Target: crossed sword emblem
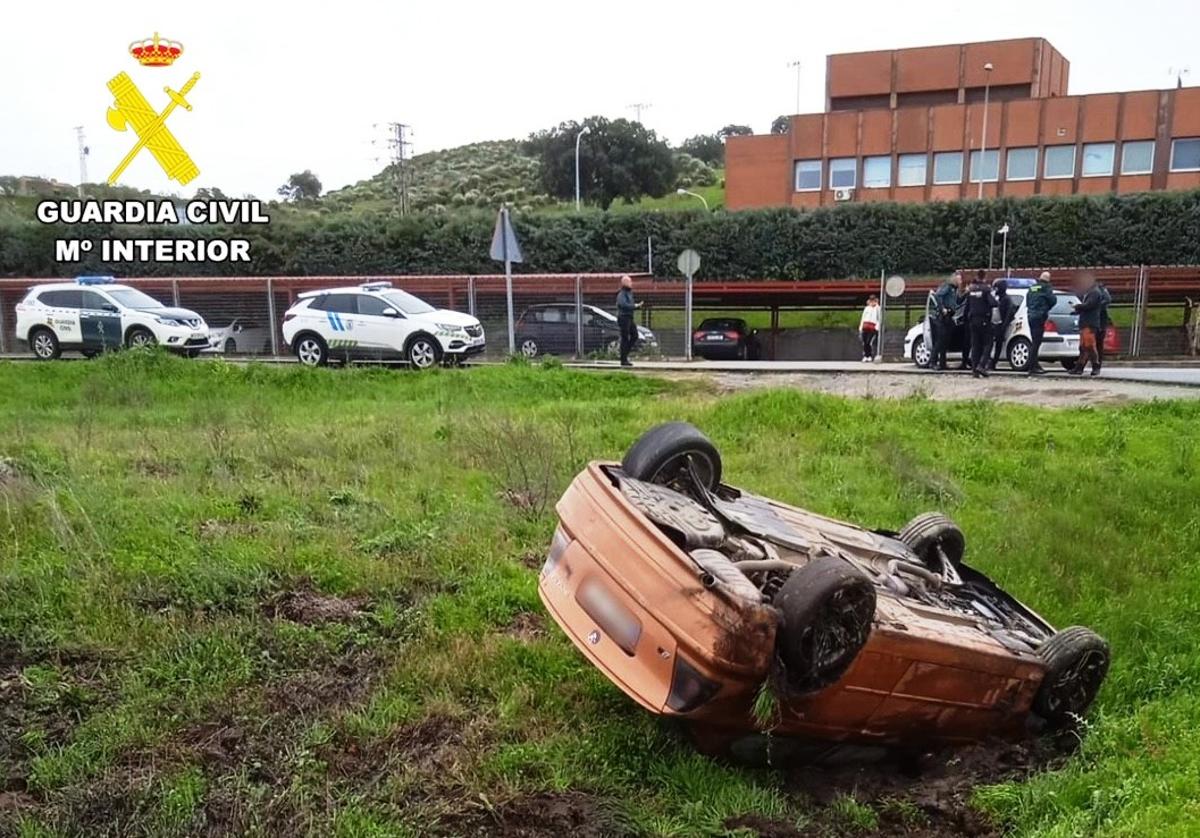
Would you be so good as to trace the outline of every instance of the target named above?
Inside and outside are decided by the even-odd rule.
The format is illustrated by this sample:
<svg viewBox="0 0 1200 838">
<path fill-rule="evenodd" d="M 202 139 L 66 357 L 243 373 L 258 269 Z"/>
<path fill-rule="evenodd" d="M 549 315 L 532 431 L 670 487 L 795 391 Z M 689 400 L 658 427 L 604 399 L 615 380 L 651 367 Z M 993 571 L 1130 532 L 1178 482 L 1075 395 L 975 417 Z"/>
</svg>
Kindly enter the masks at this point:
<svg viewBox="0 0 1200 838">
<path fill-rule="evenodd" d="M 109 176 L 107 182 L 112 185 L 143 148 L 148 148 L 169 178 L 185 185 L 199 174 L 199 169 L 166 126 L 166 120 L 178 105 L 189 111 L 193 110 L 185 97 L 200 78 L 200 73 L 194 73 L 178 93 L 167 86 L 163 88 L 171 100 L 161 112 L 155 111 L 128 75 L 122 72 L 108 82 L 108 86 L 115 98 L 114 106 L 107 110 L 107 121 L 114 130 L 124 131 L 131 125 L 139 140 Z"/>
</svg>

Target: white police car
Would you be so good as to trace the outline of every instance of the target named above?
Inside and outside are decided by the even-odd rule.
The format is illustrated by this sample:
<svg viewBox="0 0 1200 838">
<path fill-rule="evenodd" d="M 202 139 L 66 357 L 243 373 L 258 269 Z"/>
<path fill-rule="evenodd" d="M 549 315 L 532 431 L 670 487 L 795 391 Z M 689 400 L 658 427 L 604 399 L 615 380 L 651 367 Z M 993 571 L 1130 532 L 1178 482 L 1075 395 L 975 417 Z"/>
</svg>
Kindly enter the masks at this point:
<svg viewBox="0 0 1200 838">
<path fill-rule="evenodd" d="M 333 288 L 299 294 L 299 301 L 285 313 L 282 329 L 283 338 L 303 365 L 323 366 L 332 358 L 346 359 L 401 360 L 418 369 L 426 369 L 443 362 L 461 361 L 485 351 L 484 329 L 475 317 L 458 312 L 435 308 L 424 301 L 385 282 L 373 282 L 351 287 Z"/>
<path fill-rule="evenodd" d="M 38 360 L 56 359 L 64 349 L 78 350 L 88 357 L 110 349 L 158 344 L 168 349 L 193 356 L 210 346 L 209 330 L 203 318 L 193 311 L 165 306 L 157 300 L 132 287 L 115 283 L 112 277 L 79 277 L 75 282 L 46 284 L 33 287 L 16 307 L 16 339 L 28 344 Z"/>
</svg>

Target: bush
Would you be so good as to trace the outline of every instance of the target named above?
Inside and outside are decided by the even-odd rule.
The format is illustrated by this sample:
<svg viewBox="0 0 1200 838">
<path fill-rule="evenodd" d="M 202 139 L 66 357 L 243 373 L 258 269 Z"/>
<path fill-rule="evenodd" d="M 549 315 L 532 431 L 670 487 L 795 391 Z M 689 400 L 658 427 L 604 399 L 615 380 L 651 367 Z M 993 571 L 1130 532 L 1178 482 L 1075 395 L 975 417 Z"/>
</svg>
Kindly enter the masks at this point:
<svg viewBox="0 0 1200 838">
<path fill-rule="evenodd" d="M 677 253 L 691 246 L 705 258 L 701 278 L 746 279 L 794 279 L 875 276 L 879 272 L 930 273 L 986 264 L 991 231 L 1010 223 L 1009 263 L 1016 265 L 1200 264 L 1200 190 L 1090 197 L 1008 199 L 919 204 L 869 203 L 806 211 L 777 209 L 712 214 L 699 211 L 586 212 L 577 214 L 518 212 L 513 215 L 529 272 L 627 271 L 644 264 L 647 237 L 654 238 L 656 274 L 673 277 Z M 11 220 L 0 221 L 0 275 L 30 277 L 71 276 L 83 273 L 155 276 L 188 275 L 358 275 L 424 273 L 495 273 L 499 267 L 487 257 L 495 218 L 494 211 L 464 208 L 451 213 L 319 215 L 282 213 L 269 227 L 110 229 L 104 225 L 81 225 L 70 230 Z M 251 240 L 252 265 L 184 264 L 105 265 L 92 253 L 82 265 L 54 264 L 54 238 L 67 235 L 88 237 L 241 236 Z"/>
</svg>

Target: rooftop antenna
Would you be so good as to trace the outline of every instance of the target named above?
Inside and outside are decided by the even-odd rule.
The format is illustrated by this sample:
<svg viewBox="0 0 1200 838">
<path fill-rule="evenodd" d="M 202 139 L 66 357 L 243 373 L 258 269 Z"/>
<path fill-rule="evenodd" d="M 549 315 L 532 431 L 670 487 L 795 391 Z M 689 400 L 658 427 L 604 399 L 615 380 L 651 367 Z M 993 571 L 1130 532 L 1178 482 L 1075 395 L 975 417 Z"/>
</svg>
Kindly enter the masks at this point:
<svg viewBox="0 0 1200 838">
<path fill-rule="evenodd" d="M 652 103 L 635 103 L 627 106 L 630 109 L 634 110 L 635 114 L 635 119 L 638 123 L 642 123 L 642 112 L 652 107 Z"/>
</svg>

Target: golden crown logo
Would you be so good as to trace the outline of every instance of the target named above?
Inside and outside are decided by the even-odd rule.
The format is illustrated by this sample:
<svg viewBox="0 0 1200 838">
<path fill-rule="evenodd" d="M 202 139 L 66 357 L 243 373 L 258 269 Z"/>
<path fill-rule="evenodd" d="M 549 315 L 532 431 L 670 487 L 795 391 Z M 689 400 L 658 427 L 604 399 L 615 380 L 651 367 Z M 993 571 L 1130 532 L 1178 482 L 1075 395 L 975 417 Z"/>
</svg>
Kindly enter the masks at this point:
<svg viewBox="0 0 1200 838">
<path fill-rule="evenodd" d="M 170 66 L 183 52 L 183 45 L 178 41 L 160 39 L 159 35 L 156 31 L 152 37 L 132 42 L 129 46 L 129 52 L 141 65 L 149 67 L 161 67 Z"/>
</svg>

